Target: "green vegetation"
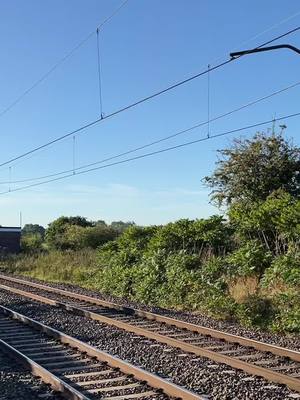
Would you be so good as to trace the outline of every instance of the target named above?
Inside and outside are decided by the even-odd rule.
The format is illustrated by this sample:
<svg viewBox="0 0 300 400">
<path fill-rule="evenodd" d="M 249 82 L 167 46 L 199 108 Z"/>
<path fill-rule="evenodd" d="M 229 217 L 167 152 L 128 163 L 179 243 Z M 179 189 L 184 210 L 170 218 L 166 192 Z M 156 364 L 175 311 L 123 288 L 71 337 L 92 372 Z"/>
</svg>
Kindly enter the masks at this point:
<svg viewBox="0 0 300 400">
<path fill-rule="evenodd" d="M 256 134 L 252 140 L 236 140 L 230 149 L 222 150 L 223 159 L 217 162 L 217 167 L 212 176 L 204 179 L 213 190 L 211 199 L 227 206 L 226 215 L 194 220 L 183 219 L 163 226 L 139 227 L 132 223 L 115 222 L 108 226 L 104 221 L 91 222 L 81 217 L 62 217 L 51 223 L 43 236 L 38 230 L 30 230 L 23 237 L 22 243 L 25 253 L 6 261 L 6 269 L 12 272 L 29 275 L 40 279 L 70 282 L 111 294 L 154 305 L 199 311 L 218 318 L 236 320 L 246 326 L 257 326 L 266 329 L 283 332 L 300 332 L 300 149 L 291 145 L 280 135 Z"/>
<path fill-rule="evenodd" d="M 36 253 L 45 250 L 76 250 L 88 248 L 95 249 L 109 241 L 113 240 L 125 230 L 129 227 L 135 224 L 132 222 L 115 221 L 108 225 L 103 221 L 89 221 L 85 218 L 80 216 L 72 217 L 67 217 L 63 216 L 51 222 L 46 231 L 42 226 L 29 224 L 25 225 L 22 231 L 21 245 L 24 252 L 29 253 Z"/>
<path fill-rule="evenodd" d="M 47 252 L 24 254 L 13 256 L 3 261 L 2 270 L 18 274 L 34 277 L 38 279 L 59 282 L 73 282 L 84 286 L 89 280 L 91 276 L 96 270 L 96 254 L 95 250 L 89 249 L 83 249 L 77 251 L 65 250 L 67 251 L 54 250 Z"/>
<path fill-rule="evenodd" d="M 22 229 L 21 248 L 26 252 L 30 252 L 33 248 L 34 250 L 35 251 L 39 251 L 42 249 L 45 236 L 45 229 L 44 227 L 37 224 L 26 224 Z"/>
<path fill-rule="evenodd" d="M 231 204 L 237 202 L 251 202 L 263 201 L 274 191 L 281 189 L 298 198 L 300 194 L 300 177 L 299 170 L 300 148 L 294 146 L 285 140 L 282 135 L 258 133 L 251 139 L 235 139 L 232 146 L 227 149 L 223 149 L 218 151 L 222 158 L 217 163 L 217 167 L 212 175 L 204 178 L 204 182 L 213 190 L 211 198 L 219 204 Z"/>
</svg>

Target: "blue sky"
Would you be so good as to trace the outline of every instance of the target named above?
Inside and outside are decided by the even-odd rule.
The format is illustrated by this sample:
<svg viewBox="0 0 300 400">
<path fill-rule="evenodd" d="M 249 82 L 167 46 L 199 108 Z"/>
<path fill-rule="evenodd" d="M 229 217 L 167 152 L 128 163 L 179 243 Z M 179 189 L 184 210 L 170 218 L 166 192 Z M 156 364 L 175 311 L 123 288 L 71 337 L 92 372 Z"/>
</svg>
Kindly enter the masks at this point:
<svg viewBox="0 0 300 400">
<path fill-rule="evenodd" d="M 300 3 L 296 0 L 275 3 L 270 0 L 245 2 L 230 0 L 224 2 L 213 0 L 130 0 L 101 30 L 101 47 L 103 110 L 107 115 L 113 111 L 204 69 L 208 63 L 213 64 L 226 60 L 230 51 L 253 47 L 300 24 Z M 212 171 L 217 158 L 216 150 L 229 144 L 234 134 L 192 146 L 57 182 L 0 196 L 0 225 L 16 225 L 19 221 L 19 211 L 23 213 L 23 222 L 46 224 L 61 215 L 82 215 L 91 219 L 120 220 L 133 220 L 140 224 L 152 224 L 163 223 L 181 218 L 202 218 L 217 212 L 216 208 L 209 204 L 209 191 L 201 185 L 201 178 Z M 0 113 L 98 25 L 122 3 L 118 0 L 43 0 L 13 0 L 0 3 L 1 86 L 0 97 Z M 8 112 L 0 117 L 1 157 L 2 162 L 78 127 L 97 118 L 99 114 L 96 39 L 94 34 L 79 50 Z M 207 119 L 207 77 L 204 76 L 89 129 L 76 137 L 75 160 L 77 166 L 98 160 L 163 137 Z M 282 50 L 245 57 L 210 74 L 211 117 L 220 114 L 299 81 L 300 57 L 294 53 Z M 300 111 L 299 95 L 300 86 L 210 125 L 212 134 Z M 11 172 L 12 181 L 72 168 L 72 137 L 12 165 Z M 207 136 L 207 128 L 203 127 L 147 150 L 154 150 Z M 300 145 L 299 118 L 286 121 L 286 135 Z M 300 47 L 300 32 L 282 40 Z M 8 166 L 0 168 L 1 183 L 9 178 Z M 242 133 L 246 136 L 254 133 L 253 129 Z M 7 184 L 2 184 L 1 191 L 7 190 Z"/>
</svg>

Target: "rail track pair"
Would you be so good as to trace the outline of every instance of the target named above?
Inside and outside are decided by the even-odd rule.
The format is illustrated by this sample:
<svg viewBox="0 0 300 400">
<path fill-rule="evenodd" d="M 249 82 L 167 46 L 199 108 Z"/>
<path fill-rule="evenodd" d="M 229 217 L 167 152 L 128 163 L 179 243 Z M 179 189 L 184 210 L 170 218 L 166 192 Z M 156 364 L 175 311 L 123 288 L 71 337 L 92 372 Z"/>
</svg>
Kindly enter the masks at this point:
<svg viewBox="0 0 300 400">
<path fill-rule="evenodd" d="M 215 361 L 257 376 L 261 376 L 270 381 L 286 385 L 292 389 L 300 392 L 300 356 L 299 352 L 227 333 L 141 310 L 130 308 L 93 297 L 80 294 L 3 275 L 0 275 L 0 288 L 56 307 L 60 307 L 79 315 L 114 326 L 180 349 L 186 352 L 205 357 Z"/>
<path fill-rule="evenodd" d="M 156 376 L 95 348 L 70 336 L 18 313 L 4 306 L 0 306 L 0 350 L 21 363 L 34 374 L 50 385 L 56 391 L 61 393 L 65 398 L 75 400 L 103 399 L 108 400 L 143 399 L 154 399 L 158 400 L 174 398 L 180 398 L 184 400 L 200 400 L 204 398 L 197 395 Z"/>
</svg>

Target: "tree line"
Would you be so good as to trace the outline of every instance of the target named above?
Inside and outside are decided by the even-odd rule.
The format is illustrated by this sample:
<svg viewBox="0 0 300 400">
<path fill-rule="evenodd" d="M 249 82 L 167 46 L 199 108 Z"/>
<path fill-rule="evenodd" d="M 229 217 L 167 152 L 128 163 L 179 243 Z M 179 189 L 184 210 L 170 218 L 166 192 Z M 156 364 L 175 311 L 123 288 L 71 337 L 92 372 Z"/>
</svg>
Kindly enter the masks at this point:
<svg viewBox="0 0 300 400">
<path fill-rule="evenodd" d="M 27 224 L 22 228 L 21 247 L 23 251 L 31 253 L 50 250 L 78 250 L 84 248 L 90 248 L 95 249 L 109 241 L 115 239 L 130 226 L 135 226 L 134 222 L 113 221 L 111 224 L 107 224 L 104 220 L 90 221 L 81 216 L 68 217 L 62 216 L 50 223 L 46 230 L 43 226 L 36 224 Z"/>
</svg>

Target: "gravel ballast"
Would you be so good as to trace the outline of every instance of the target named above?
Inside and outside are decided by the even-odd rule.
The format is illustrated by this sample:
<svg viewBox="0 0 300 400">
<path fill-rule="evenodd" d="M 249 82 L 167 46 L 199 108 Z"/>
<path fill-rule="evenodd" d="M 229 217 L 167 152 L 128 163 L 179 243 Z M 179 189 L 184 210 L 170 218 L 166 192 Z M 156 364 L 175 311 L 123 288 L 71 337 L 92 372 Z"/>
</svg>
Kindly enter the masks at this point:
<svg viewBox="0 0 300 400">
<path fill-rule="evenodd" d="M 55 328 L 130 362 L 135 365 L 157 374 L 198 393 L 208 395 L 208 399 L 217 400 L 234 399 L 249 400 L 272 399 L 270 400 L 298 398 L 289 389 L 284 386 L 271 383 L 257 377 L 253 377 L 224 365 L 218 364 L 209 360 L 189 354 L 185 354 L 180 350 L 149 340 L 121 330 L 80 316 L 76 316 L 63 310 L 29 300 L 21 296 L 8 293 L 7 291 L 0 290 L 0 303 L 15 310 L 48 325 Z"/>
</svg>

